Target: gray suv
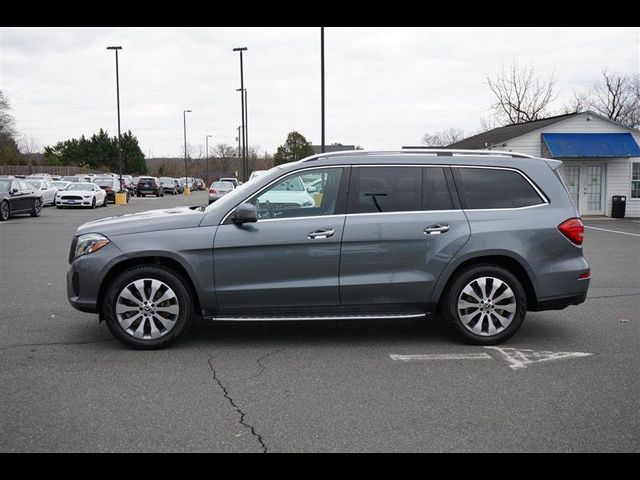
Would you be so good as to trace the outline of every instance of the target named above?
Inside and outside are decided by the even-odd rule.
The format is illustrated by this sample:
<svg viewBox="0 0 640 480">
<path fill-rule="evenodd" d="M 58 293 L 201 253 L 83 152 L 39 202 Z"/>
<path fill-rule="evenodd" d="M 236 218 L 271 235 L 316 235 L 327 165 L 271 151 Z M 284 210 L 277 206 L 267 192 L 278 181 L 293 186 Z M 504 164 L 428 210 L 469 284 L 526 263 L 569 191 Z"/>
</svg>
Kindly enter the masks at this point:
<svg viewBox="0 0 640 480">
<path fill-rule="evenodd" d="M 206 320 L 310 320 L 327 319 L 420 318 L 439 312 L 465 341 L 481 345 L 496 344 L 510 338 L 521 326 L 527 311 L 560 309 L 585 302 L 591 270 L 582 253 L 583 225 L 558 171 L 563 162 L 507 152 L 443 150 L 409 150 L 397 152 L 333 152 L 276 167 L 205 207 L 184 207 L 118 216 L 90 222 L 79 227 L 72 240 L 67 281 L 69 302 L 80 311 L 98 313 L 115 337 L 133 348 L 163 348 L 187 331 L 194 316 L 201 315 Z"/>
</svg>

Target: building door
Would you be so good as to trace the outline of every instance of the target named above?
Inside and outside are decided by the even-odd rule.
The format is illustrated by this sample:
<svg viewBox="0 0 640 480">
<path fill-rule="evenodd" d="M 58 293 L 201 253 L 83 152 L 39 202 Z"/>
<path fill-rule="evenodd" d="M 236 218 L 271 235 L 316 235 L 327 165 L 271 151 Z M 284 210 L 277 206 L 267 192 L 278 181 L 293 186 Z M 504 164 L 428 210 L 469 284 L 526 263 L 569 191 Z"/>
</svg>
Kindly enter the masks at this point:
<svg viewBox="0 0 640 480">
<path fill-rule="evenodd" d="M 565 163 L 562 168 L 563 176 L 566 185 L 572 198 L 575 205 L 577 206 L 579 205 L 580 177 L 580 165 L 572 164 Z"/>
<path fill-rule="evenodd" d="M 604 186 L 605 166 L 602 162 L 598 164 L 583 164 L 581 167 L 581 182 L 582 188 L 579 208 L 581 215 L 604 215 L 605 211 L 605 203 L 604 198 L 605 190 Z"/>
</svg>

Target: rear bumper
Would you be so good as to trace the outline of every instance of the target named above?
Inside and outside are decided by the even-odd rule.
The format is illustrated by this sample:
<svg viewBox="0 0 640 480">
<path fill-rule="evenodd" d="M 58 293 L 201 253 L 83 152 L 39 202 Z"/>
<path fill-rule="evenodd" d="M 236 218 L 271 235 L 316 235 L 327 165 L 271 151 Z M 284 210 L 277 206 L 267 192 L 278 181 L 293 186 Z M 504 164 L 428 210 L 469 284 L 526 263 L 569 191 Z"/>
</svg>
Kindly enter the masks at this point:
<svg viewBox="0 0 640 480">
<path fill-rule="evenodd" d="M 587 291 L 583 292 L 583 293 L 573 296 L 554 298 L 556 299 L 549 299 L 537 302 L 535 305 L 528 309 L 532 311 L 561 310 L 573 305 L 578 305 L 584 303 L 587 297 Z"/>
</svg>

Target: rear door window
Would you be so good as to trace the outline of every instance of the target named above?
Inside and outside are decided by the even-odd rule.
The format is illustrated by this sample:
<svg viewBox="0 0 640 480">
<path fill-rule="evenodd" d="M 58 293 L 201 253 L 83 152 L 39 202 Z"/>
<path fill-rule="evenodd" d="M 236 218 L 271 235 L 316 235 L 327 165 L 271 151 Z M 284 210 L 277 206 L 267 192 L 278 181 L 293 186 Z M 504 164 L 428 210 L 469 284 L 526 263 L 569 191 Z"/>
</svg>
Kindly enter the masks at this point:
<svg viewBox="0 0 640 480">
<path fill-rule="evenodd" d="M 448 210 L 453 209 L 453 204 L 446 178 L 442 167 L 428 167 L 424 169 L 424 210 Z"/>
<path fill-rule="evenodd" d="M 422 193 L 423 187 L 423 176 L 421 167 L 403 167 L 390 166 L 386 167 L 359 167 L 355 169 L 354 188 L 351 189 L 349 205 L 349 213 L 379 213 L 413 211 L 422 210 L 423 197 Z"/>
<path fill-rule="evenodd" d="M 453 170 L 458 172 L 461 182 L 460 189 L 466 203 L 465 208 L 472 209 L 515 208 L 541 204 L 545 202 L 530 183 L 518 172 L 511 170 L 507 170 L 483 168 L 454 168 Z"/>
</svg>

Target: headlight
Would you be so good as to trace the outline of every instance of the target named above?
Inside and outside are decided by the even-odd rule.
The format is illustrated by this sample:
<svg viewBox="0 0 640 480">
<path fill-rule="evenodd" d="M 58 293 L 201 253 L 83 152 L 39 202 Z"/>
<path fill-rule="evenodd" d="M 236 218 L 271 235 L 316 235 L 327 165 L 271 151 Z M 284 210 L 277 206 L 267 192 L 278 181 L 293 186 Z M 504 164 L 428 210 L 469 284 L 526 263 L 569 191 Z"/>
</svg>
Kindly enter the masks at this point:
<svg viewBox="0 0 640 480">
<path fill-rule="evenodd" d="M 85 196 L 82 197 L 86 199 L 92 198 L 92 195 L 87 195 Z"/>
<path fill-rule="evenodd" d="M 76 246 L 74 258 L 87 254 L 93 253 L 107 245 L 110 242 L 108 238 L 96 233 L 91 233 L 89 234 L 81 235 L 78 239 Z"/>
<path fill-rule="evenodd" d="M 314 204 L 314 202 L 312 201 L 307 201 L 303 203 L 302 206 L 306 207 L 313 206 Z"/>
</svg>

